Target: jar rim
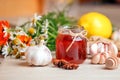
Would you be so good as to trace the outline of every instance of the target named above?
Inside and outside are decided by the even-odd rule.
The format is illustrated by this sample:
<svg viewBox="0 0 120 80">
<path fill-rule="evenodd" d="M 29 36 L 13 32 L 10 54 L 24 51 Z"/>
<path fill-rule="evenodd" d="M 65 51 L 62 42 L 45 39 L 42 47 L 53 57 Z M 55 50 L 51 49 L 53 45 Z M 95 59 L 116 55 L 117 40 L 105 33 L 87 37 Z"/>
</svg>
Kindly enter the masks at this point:
<svg viewBox="0 0 120 80">
<path fill-rule="evenodd" d="M 69 34 L 70 31 L 74 33 L 79 33 L 84 30 L 84 27 L 78 26 L 79 25 L 75 25 L 73 26 L 63 26 L 59 27 L 58 33 L 67 34 Z"/>
</svg>

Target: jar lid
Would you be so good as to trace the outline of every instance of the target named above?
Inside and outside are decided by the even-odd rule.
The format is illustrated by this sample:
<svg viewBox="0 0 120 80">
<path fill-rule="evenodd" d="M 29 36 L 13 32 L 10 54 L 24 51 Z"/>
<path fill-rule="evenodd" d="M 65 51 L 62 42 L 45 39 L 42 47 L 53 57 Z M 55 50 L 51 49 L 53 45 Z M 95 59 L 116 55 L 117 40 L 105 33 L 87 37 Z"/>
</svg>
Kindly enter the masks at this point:
<svg viewBox="0 0 120 80">
<path fill-rule="evenodd" d="M 62 26 L 62 27 L 59 27 L 59 30 L 58 31 L 59 33 L 62 33 L 62 34 L 70 34 L 71 35 L 74 36 L 75 34 L 79 34 L 80 35 L 80 34 L 86 36 L 87 35 L 87 31 L 84 29 L 84 27 L 81 27 L 82 26 L 74 25 L 74 26 Z M 74 34 L 74 35 L 73 34 Z"/>
</svg>

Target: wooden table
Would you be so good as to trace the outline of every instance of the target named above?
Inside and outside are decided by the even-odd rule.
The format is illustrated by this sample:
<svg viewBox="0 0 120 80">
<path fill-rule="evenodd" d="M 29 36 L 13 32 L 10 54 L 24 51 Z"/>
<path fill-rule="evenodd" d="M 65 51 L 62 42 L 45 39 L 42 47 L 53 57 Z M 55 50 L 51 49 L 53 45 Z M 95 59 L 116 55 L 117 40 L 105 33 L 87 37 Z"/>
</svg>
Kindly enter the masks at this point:
<svg viewBox="0 0 120 80">
<path fill-rule="evenodd" d="M 76 70 L 66 70 L 54 67 L 51 63 L 49 66 L 41 67 L 32 67 L 27 64 L 25 60 L 15 59 L 8 57 L 7 58 L 2 60 L 0 57 L 0 61 L 2 61 L 2 63 L 0 65 L 0 80 L 120 80 L 120 67 L 117 69 L 113 70 L 109 70 L 105 69 L 105 65 L 94 65 L 90 64 L 90 59 L 87 59 L 84 63 L 79 65 L 79 68 Z"/>
</svg>

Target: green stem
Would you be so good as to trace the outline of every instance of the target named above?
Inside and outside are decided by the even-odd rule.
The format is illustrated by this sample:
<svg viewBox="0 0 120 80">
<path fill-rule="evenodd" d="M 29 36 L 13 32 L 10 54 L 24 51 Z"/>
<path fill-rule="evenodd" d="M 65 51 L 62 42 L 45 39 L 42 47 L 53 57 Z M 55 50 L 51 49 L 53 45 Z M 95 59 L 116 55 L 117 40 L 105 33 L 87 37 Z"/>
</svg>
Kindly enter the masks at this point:
<svg viewBox="0 0 120 80">
<path fill-rule="evenodd" d="M 53 34 L 49 32 L 48 33 L 49 35 L 55 39 L 56 39 L 56 36 Z"/>
<path fill-rule="evenodd" d="M 38 26 L 43 26 L 37 21 L 36 20 L 36 24 L 38 24 Z"/>
<path fill-rule="evenodd" d="M 40 32 L 39 32 L 42 25 L 37 21 L 36 20 L 36 24 L 38 24 L 36 35 L 39 36 L 40 34 Z"/>
<path fill-rule="evenodd" d="M 23 27 L 27 24 L 31 23 L 31 21 L 28 21 L 26 22 L 19 27 Z"/>
<path fill-rule="evenodd" d="M 54 23 L 51 21 L 49 21 L 50 24 L 55 27 L 56 26 L 55 23 Z"/>
<path fill-rule="evenodd" d="M 57 34 L 57 29 L 56 31 L 54 27 L 53 29 L 53 27 L 49 25 L 49 28 L 52 30 Z"/>
</svg>

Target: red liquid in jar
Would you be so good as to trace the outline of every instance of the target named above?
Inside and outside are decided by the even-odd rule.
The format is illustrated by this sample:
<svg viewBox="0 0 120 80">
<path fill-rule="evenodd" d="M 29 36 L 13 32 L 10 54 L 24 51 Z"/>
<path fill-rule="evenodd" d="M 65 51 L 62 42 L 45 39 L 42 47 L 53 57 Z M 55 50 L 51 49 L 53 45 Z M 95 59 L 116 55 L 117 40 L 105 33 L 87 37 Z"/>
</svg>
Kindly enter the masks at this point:
<svg viewBox="0 0 120 80">
<path fill-rule="evenodd" d="M 68 34 L 63 34 L 59 33 L 56 40 L 56 58 L 59 59 L 64 59 L 72 63 L 75 63 L 80 64 L 84 62 L 86 58 L 86 50 L 87 44 L 86 39 L 82 38 L 78 36 L 76 38 L 74 42 L 71 47 L 70 47 L 68 51 L 65 50 L 68 48 L 68 47 L 72 42 L 74 38 L 75 37 Z"/>
</svg>

